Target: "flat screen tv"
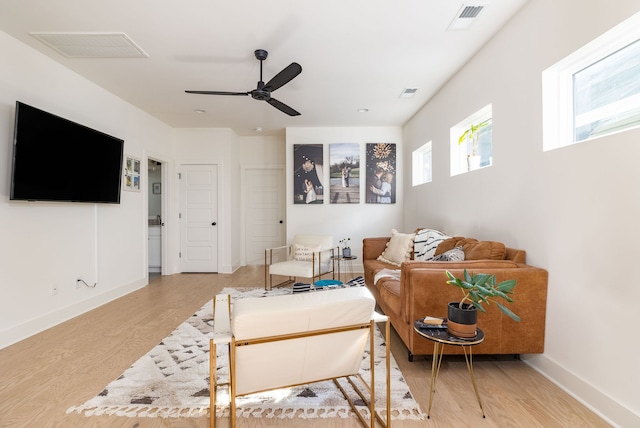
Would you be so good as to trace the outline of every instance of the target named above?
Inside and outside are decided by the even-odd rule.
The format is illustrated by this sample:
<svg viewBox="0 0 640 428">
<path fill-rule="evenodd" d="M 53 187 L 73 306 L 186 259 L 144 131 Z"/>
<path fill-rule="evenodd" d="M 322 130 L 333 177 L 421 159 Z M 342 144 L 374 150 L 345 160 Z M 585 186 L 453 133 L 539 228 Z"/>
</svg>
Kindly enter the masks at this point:
<svg viewBox="0 0 640 428">
<path fill-rule="evenodd" d="M 90 203 L 120 203 L 123 161 L 123 151 L 124 141 L 109 135 L 17 101 L 16 106 L 10 200 L 83 202 Z"/>
</svg>

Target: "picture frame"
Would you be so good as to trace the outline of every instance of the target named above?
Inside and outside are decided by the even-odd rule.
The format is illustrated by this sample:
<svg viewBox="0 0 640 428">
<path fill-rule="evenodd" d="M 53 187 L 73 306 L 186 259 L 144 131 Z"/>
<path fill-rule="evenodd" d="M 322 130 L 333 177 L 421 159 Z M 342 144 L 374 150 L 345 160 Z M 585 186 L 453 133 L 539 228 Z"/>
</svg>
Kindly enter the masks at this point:
<svg viewBox="0 0 640 428">
<path fill-rule="evenodd" d="M 396 186 L 395 179 L 398 173 L 396 169 L 396 143 L 366 143 L 366 203 L 377 204 L 396 204 Z"/>
<path fill-rule="evenodd" d="M 153 194 L 161 194 L 161 183 L 153 183 L 152 186 L 152 190 Z"/>
<path fill-rule="evenodd" d="M 135 191 L 139 192 L 141 189 L 141 163 L 140 159 L 127 155 L 125 158 L 124 179 L 123 186 L 124 190 L 131 191 Z"/>
<path fill-rule="evenodd" d="M 324 149 L 322 144 L 293 144 L 293 151 L 294 166 L 293 175 L 293 204 L 324 204 L 324 187 L 323 161 Z"/>
<path fill-rule="evenodd" d="M 360 143 L 331 143 L 329 147 L 330 194 L 329 201 L 332 204 L 360 204 Z"/>
</svg>

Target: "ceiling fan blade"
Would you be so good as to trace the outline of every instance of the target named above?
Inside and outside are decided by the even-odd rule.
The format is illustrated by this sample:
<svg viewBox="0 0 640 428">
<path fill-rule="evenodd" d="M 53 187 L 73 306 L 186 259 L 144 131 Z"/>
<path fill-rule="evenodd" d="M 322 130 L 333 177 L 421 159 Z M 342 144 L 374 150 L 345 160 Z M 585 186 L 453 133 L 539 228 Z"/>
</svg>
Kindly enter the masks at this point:
<svg viewBox="0 0 640 428">
<path fill-rule="evenodd" d="M 283 112 L 291 116 L 296 116 L 301 115 L 301 114 L 292 108 L 277 100 L 273 98 L 269 98 L 271 99 L 266 100 L 269 104 Z"/>
<path fill-rule="evenodd" d="M 199 91 L 187 90 L 184 92 L 192 94 L 218 95 L 222 95 L 241 96 L 245 96 L 249 95 L 250 92 L 235 92 L 213 91 Z"/>
<path fill-rule="evenodd" d="M 281 71 L 275 76 L 265 85 L 263 89 L 272 92 L 276 90 L 292 80 L 302 72 L 302 67 L 298 63 L 294 62 L 288 66 Z"/>
</svg>

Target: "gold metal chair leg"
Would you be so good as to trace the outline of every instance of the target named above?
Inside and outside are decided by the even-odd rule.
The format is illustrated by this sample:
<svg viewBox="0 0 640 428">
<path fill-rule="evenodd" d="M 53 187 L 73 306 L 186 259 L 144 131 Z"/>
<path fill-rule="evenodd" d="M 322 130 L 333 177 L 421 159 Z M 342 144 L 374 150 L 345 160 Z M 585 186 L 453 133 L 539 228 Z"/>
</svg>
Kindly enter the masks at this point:
<svg viewBox="0 0 640 428">
<path fill-rule="evenodd" d="M 345 378 L 356 393 L 369 408 L 370 415 L 369 426 L 363 416 L 337 379 L 333 379 L 334 383 L 341 392 L 358 418 L 361 424 L 365 427 L 376 428 L 376 420 L 382 428 L 390 428 L 391 424 L 391 398 L 390 385 L 391 381 L 390 372 L 390 321 L 385 321 L 385 334 L 386 368 L 386 421 L 376 412 L 375 405 L 375 360 L 374 356 L 375 348 L 375 340 L 373 335 L 375 331 L 375 322 L 371 320 L 370 333 L 370 384 L 359 374 L 355 375 L 367 391 L 368 398 L 354 381 L 350 375 Z"/>
<path fill-rule="evenodd" d="M 236 381 L 235 374 L 236 367 L 235 366 L 235 340 L 232 339 L 232 341 L 229 347 L 229 354 L 230 376 L 229 384 L 230 406 L 230 412 L 231 428 L 236 428 L 236 389 L 235 385 Z"/>
<path fill-rule="evenodd" d="M 370 342 L 370 370 L 371 374 L 370 397 L 370 427 L 373 428 L 375 427 L 376 414 L 375 407 L 375 360 L 375 343 L 374 345 L 375 324 L 372 319 L 370 322 L 369 334 Z"/>
<path fill-rule="evenodd" d="M 391 360 L 390 349 L 390 320 L 386 320 L 385 337 L 386 359 L 386 424 L 387 428 L 390 428 L 391 424 L 391 384 L 390 371 L 391 365 L 390 358 Z"/>
<path fill-rule="evenodd" d="M 215 428 L 216 410 L 216 393 L 217 389 L 216 368 L 216 346 L 213 340 L 214 339 L 210 339 L 210 365 L 209 369 L 210 377 L 209 382 L 210 404 L 210 428 Z"/>
</svg>

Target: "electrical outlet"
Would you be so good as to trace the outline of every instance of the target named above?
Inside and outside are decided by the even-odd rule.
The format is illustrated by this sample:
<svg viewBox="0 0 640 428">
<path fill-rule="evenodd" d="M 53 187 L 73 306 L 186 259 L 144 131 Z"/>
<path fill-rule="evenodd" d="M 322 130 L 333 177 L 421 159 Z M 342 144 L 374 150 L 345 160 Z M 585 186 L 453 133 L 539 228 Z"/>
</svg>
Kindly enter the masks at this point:
<svg viewBox="0 0 640 428">
<path fill-rule="evenodd" d="M 53 296 L 57 295 L 59 290 L 58 285 L 57 283 L 53 283 L 51 287 L 51 295 Z"/>
</svg>

